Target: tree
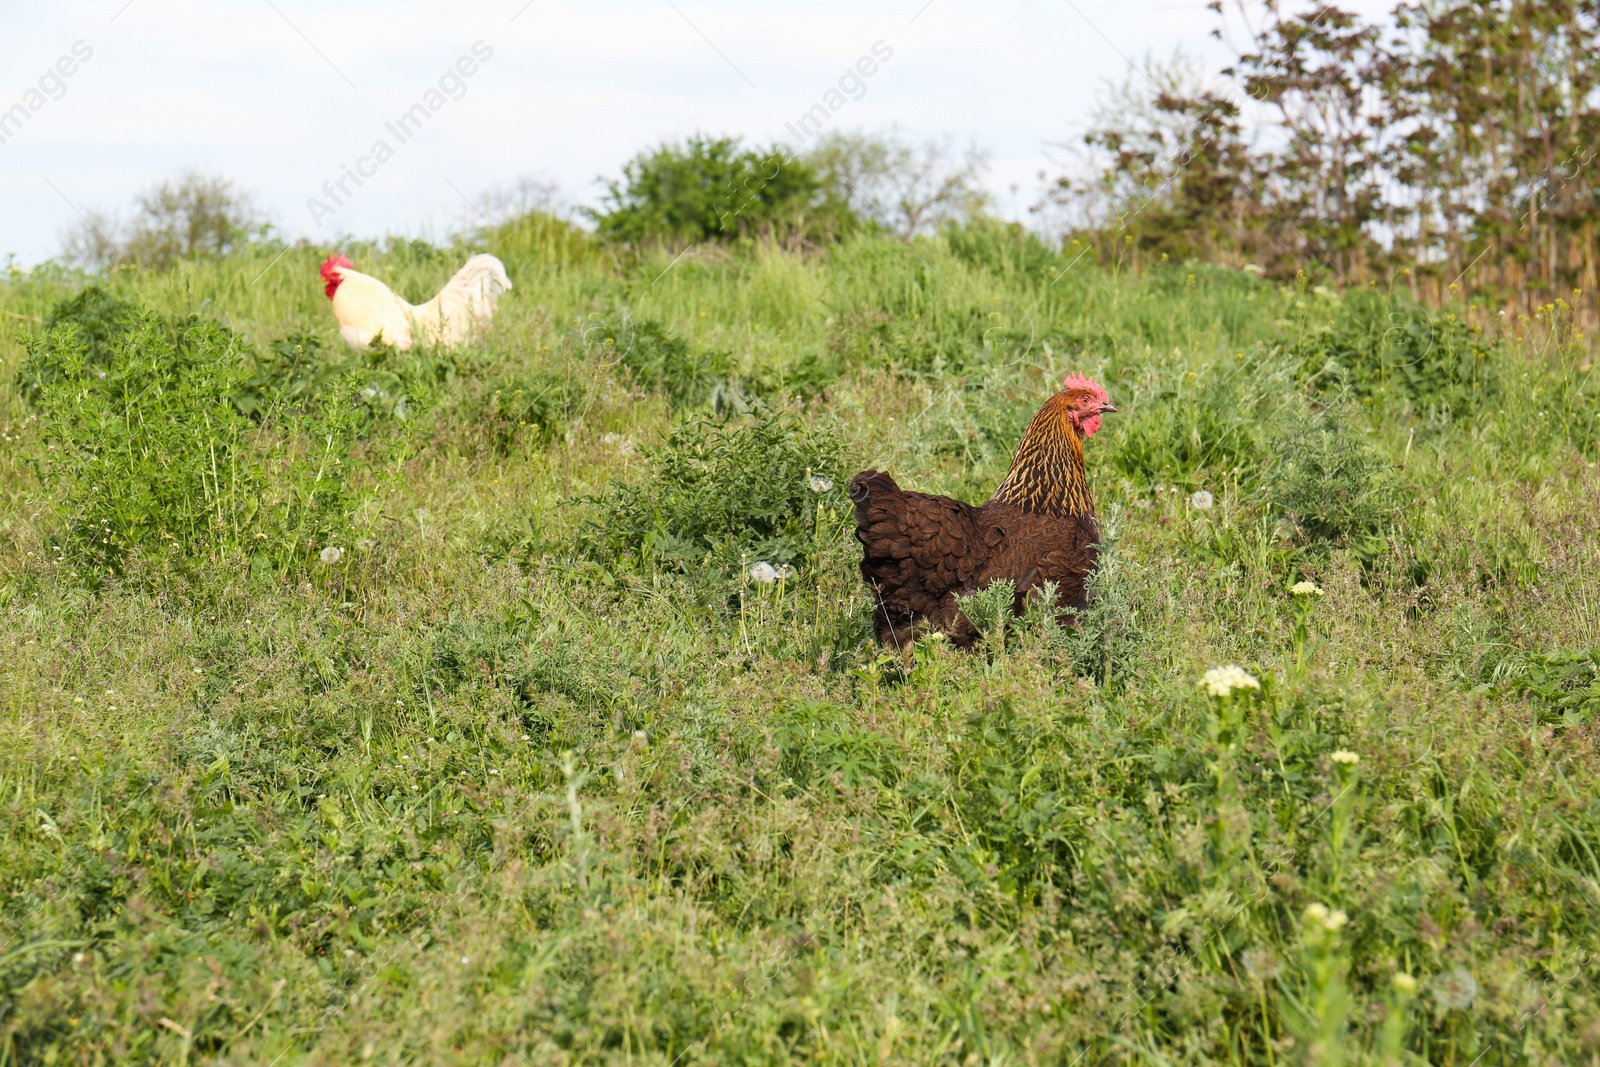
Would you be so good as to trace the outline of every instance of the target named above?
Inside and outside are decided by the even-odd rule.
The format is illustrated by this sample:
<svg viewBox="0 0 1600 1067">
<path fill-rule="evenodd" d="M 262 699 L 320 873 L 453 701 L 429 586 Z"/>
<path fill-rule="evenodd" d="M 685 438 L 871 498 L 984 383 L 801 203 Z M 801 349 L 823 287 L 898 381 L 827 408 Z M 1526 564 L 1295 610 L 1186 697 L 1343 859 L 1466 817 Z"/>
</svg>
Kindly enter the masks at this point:
<svg viewBox="0 0 1600 1067">
<path fill-rule="evenodd" d="M 986 156 L 974 146 L 958 156 L 948 141 L 932 140 L 914 145 L 893 132 L 886 134 L 830 132 L 804 157 L 826 187 L 860 217 L 908 237 L 933 231 L 944 224 L 969 220 L 989 206 L 990 197 L 981 185 L 981 177 L 987 166 Z"/>
<path fill-rule="evenodd" d="M 681 145 L 666 143 L 642 153 L 625 165 L 621 180 L 609 182 L 603 209 L 589 211 L 603 237 L 637 245 L 651 243 L 674 245 L 765 236 L 782 239 L 827 240 L 852 227 L 854 220 L 847 206 L 829 193 L 811 165 L 784 153 L 780 148 L 745 149 L 737 138 L 712 139 L 696 135 Z"/>
<path fill-rule="evenodd" d="M 1147 61 L 1140 73 L 1109 91 L 1098 105 L 1083 144 L 1091 164 L 1087 177 L 1075 174 L 1060 177 L 1049 192 L 1047 205 L 1066 209 L 1069 229 L 1101 246 L 1104 253 L 1129 247 L 1137 259 L 1164 256 L 1225 261 L 1256 257 L 1261 213 L 1251 190 L 1259 179 L 1242 133 L 1239 107 L 1205 85 L 1197 67 L 1180 55 L 1167 62 Z"/>
<path fill-rule="evenodd" d="M 189 171 L 146 190 L 137 197 L 137 212 L 125 226 L 113 216 L 93 211 L 64 236 L 63 247 L 65 257 L 96 270 L 129 264 L 152 270 L 165 270 L 181 259 L 220 257 L 248 242 L 262 224 L 251 196 L 230 180 Z"/>
</svg>

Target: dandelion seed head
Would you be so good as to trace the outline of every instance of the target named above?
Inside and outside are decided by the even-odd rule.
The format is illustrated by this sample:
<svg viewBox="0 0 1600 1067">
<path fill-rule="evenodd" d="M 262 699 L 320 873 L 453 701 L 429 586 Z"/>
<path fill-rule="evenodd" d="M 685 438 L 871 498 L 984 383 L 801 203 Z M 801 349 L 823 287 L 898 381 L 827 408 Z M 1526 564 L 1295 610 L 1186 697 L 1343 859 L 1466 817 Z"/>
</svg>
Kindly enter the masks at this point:
<svg viewBox="0 0 1600 1067">
<path fill-rule="evenodd" d="M 1478 992 L 1478 985 L 1474 977 L 1465 967 L 1458 966 L 1436 977 L 1433 983 L 1433 994 L 1440 1006 L 1448 1010 L 1464 1010 L 1471 1006 Z"/>
<path fill-rule="evenodd" d="M 811 492 L 820 495 L 828 492 L 832 489 L 834 484 L 832 480 L 820 475 L 813 474 L 808 476 L 808 486 Z"/>
<path fill-rule="evenodd" d="M 344 553 L 343 549 L 337 546 L 326 546 L 319 554 L 319 559 L 324 566 L 332 566 L 338 563 L 342 558 Z"/>
<path fill-rule="evenodd" d="M 1190 503 L 1193 508 L 1197 510 L 1207 510 L 1212 508 L 1214 504 L 1214 495 L 1208 491 L 1202 489 L 1197 491 L 1190 496 Z"/>
<path fill-rule="evenodd" d="M 748 576 L 754 581 L 761 584 L 772 584 L 778 580 L 779 572 L 770 562 L 760 561 L 748 567 Z"/>
</svg>

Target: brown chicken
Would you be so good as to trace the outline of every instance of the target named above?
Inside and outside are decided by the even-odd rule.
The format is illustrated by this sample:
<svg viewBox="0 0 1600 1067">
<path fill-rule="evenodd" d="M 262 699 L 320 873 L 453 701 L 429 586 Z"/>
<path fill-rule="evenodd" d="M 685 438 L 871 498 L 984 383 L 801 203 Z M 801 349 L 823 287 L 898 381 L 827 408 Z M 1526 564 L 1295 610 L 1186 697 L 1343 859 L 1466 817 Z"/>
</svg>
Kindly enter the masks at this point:
<svg viewBox="0 0 1600 1067">
<path fill-rule="evenodd" d="M 1099 429 L 1102 414 L 1117 411 L 1098 382 L 1071 375 L 1030 421 L 1007 475 L 988 502 L 978 508 L 947 497 L 902 490 L 887 473 L 869 469 L 853 477 L 848 490 L 855 507 L 857 537 L 864 546 L 861 574 L 875 596 L 874 629 L 880 643 L 904 647 L 926 631 L 943 631 L 960 647 L 969 647 L 980 635 L 956 603 L 956 596 L 970 594 L 998 579 L 1009 579 L 1017 586 L 1013 610 L 1021 615 L 1028 591 L 1046 582 L 1056 582 L 1059 603 L 1065 607 L 1086 608 L 1086 579 L 1095 561 L 1099 535 L 1085 473 L 1084 441 Z"/>
</svg>

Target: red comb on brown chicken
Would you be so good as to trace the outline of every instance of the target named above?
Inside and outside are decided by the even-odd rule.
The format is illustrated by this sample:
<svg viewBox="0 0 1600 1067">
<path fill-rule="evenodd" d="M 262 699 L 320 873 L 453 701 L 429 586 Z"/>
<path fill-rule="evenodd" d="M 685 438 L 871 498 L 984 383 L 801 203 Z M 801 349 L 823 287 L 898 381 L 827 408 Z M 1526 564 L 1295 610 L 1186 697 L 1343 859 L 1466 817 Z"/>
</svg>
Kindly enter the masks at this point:
<svg viewBox="0 0 1600 1067">
<path fill-rule="evenodd" d="M 998 579 L 1010 579 L 1016 586 L 1015 612 L 1022 613 L 1028 591 L 1047 582 L 1056 583 L 1060 605 L 1086 608 L 1086 579 L 1096 559 L 1099 534 L 1086 477 L 1083 442 L 1100 428 L 1102 414 L 1117 411 L 1098 382 L 1072 375 L 1030 421 L 1005 478 L 987 503 L 977 508 L 952 498 L 902 490 L 887 473 L 869 469 L 853 477 L 848 490 L 855 507 L 856 535 L 864 547 L 861 573 L 875 597 L 874 629 L 881 644 L 903 646 L 930 630 L 944 631 L 957 646 L 968 647 L 980 636 L 954 599 L 977 591 Z"/>
</svg>

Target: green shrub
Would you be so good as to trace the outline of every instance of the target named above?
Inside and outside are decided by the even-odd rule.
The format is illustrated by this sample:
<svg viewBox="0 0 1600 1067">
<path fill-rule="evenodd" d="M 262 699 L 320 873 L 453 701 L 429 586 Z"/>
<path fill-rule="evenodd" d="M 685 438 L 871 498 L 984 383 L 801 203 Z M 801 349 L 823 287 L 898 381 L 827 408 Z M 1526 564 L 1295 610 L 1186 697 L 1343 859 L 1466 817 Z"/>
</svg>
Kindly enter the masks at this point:
<svg viewBox="0 0 1600 1067">
<path fill-rule="evenodd" d="M 1433 310 L 1371 290 L 1352 290 L 1342 297 L 1333 321 L 1303 337 L 1293 346 L 1303 374 L 1327 388 L 1346 383 L 1358 395 L 1457 419 L 1478 410 L 1497 388 L 1492 342 L 1454 313 Z"/>
<path fill-rule="evenodd" d="M 1198 371 L 1158 371 L 1151 382 L 1134 384 L 1125 396 L 1117 395 L 1121 413 L 1106 419 L 1101 439 L 1107 464 L 1140 486 L 1168 482 L 1194 487 L 1237 471 L 1240 481 L 1247 484 L 1256 478 L 1270 452 L 1271 435 L 1286 398 L 1292 394 L 1286 370 L 1259 354 L 1250 358 L 1220 361 Z"/>
<path fill-rule="evenodd" d="M 811 165 L 786 156 L 778 146 L 764 150 L 742 148 L 737 138 L 711 139 L 695 135 L 682 145 L 666 144 L 640 154 L 625 165 L 623 179 L 609 184 L 604 209 L 590 212 L 602 237 L 634 244 L 657 242 L 670 244 L 732 239 L 756 235 L 798 235 L 813 239 L 828 239 L 855 226 L 851 209 L 825 190 Z"/>
<path fill-rule="evenodd" d="M 236 397 L 236 406 L 247 416 L 258 420 L 277 407 L 304 410 L 349 368 L 347 358 L 330 350 L 330 346 L 318 335 L 304 328 L 295 328 L 283 337 L 271 342 L 264 353 L 251 353 L 248 358 L 250 372 Z"/>
<path fill-rule="evenodd" d="M 73 324 L 29 343 L 25 373 L 40 384 L 39 404 L 43 428 L 33 460 L 46 486 L 55 493 L 66 514 L 55 543 L 60 561 L 89 581 L 120 572 L 132 552 L 171 556 L 178 560 L 214 559 L 229 551 L 246 553 L 276 566 L 309 561 L 323 546 L 345 538 L 354 504 L 346 485 L 349 448 L 354 432 L 353 404 L 337 405 L 310 425 L 304 419 L 258 431 L 235 404 L 248 376 L 245 345 L 217 324 L 196 320 L 173 324 L 145 311 L 131 314 L 107 343 L 103 367 Z"/>
<path fill-rule="evenodd" d="M 519 439 L 529 439 L 540 445 L 550 442 L 571 423 L 583 406 L 584 392 L 580 384 L 567 376 L 546 372 L 500 376 L 483 384 L 477 397 L 471 404 L 473 421 L 485 435 L 491 448 L 500 455 L 507 455 Z"/>
<path fill-rule="evenodd" d="M 675 406 L 697 406 L 710 400 L 719 386 L 728 387 L 732 374 L 732 360 L 724 353 L 696 353 L 686 340 L 660 323 L 652 320 L 635 320 L 624 313 L 617 317 L 597 320 L 585 332 L 588 337 L 598 340 L 603 361 L 622 365 L 635 386 L 664 393 Z"/>
<path fill-rule="evenodd" d="M 724 421 L 700 416 L 679 426 L 661 448 L 647 452 L 646 478 L 638 485 L 614 484 L 597 502 L 603 514 L 584 537 L 589 553 L 606 560 L 630 557 L 685 569 L 700 566 L 735 567 L 743 559 L 800 565 L 810 561 L 816 546 L 818 507 L 843 508 L 843 447 L 834 434 L 827 430 L 809 428 L 791 414 L 758 406 L 750 416 Z M 833 483 L 827 491 L 817 495 L 808 483 L 808 471 Z"/>
<path fill-rule="evenodd" d="M 1399 485 L 1392 466 L 1371 444 L 1361 438 L 1353 422 L 1353 407 L 1338 401 L 1321 409 L 1302 408 L 1290 419 L 1285 432 L 1277 439 L 1265 494 L 1270 506 L 1283 515 L 1303 541 L 1315 547 L 1354 547 L 1363 552 L 1373 551 L 1389 528 L 1399 497 Z"/>
<path fill-rule="evenodd" d="M 95 373 L 105 370 L 111 361 L 113 340 L 125 333 L 129 320 L 136 314 L 137 308 L 97 286 L 89 286 L 72 297 L 58 303 L 46 319 L 44 333 L 51 336 L 62 328 L 70 328 L 84 349 L 84 366 Z M 18 385 L 27 401 L 36 404 L 45 383 L 44 376 L 56 374 L 55 366 L 45 363 L 24 363 L 18 374 Z"/>
<path fill-rule="evenodd" d="M 1529 699 L 1539 710 L 1543 721 L 1568 726 L 1575 725 L 1588 719 L 1600 710 L 1600 649 L 1555 649 L 1517 655 L 1500 664 L 1499 672 L 1508 682 L 1511 689 Z"/>
</svg>

